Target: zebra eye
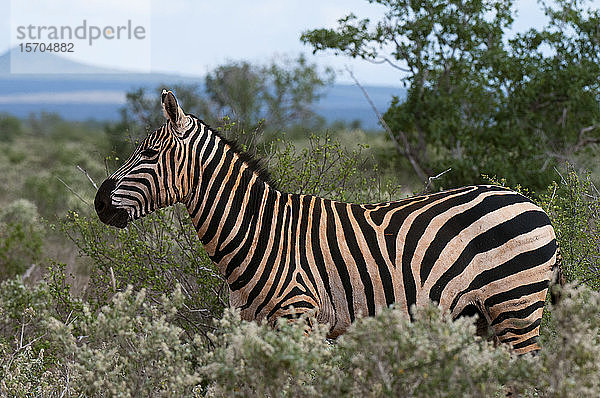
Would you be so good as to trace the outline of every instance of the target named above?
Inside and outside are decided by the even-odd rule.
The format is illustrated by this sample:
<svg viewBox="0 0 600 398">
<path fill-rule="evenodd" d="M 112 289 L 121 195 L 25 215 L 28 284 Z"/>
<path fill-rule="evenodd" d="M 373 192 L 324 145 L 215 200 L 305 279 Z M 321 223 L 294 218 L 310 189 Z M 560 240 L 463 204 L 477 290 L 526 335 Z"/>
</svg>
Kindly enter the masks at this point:
<svg viewBox="0 0 600 398">
<path fill-rule="evenodd" d="M 152 157 L 156 155 L 159 151 L 155 149 L 151 148 L 147 148 L 141 151 L 141 155 L 145 156 L 146 157 Z"/>
</svg>

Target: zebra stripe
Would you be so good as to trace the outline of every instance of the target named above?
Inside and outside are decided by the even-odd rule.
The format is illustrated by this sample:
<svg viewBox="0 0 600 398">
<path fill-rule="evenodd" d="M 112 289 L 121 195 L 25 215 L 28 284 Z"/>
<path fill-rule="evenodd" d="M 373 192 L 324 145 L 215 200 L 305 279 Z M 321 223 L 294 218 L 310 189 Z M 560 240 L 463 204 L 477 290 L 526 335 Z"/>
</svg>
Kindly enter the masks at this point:
<svg viewBox="0 0 600 398">
<path fill-rule="evenodd" d="M 130 221 L 162 207 L 179 202 L 185 203 L 199 237 L 207 252 L 229 284 L 231 305 L 240 308 L 243 319 L 273 322 L 280 317 L 291 317 L 313 310 L 318 322 L 330 324 L 330 338 L 343 334 L 357 317 L 376 314 L 393 303 L 410 317 L 410 307 L 435 301 L 455 317 L 468 313 L 479 313 L 500 341 L 511 344 L 516 353 L 523 353 L 537 349 L 540 322 L 550 279 L 557 262 L 558 249 L 554 231 L 545 212 L 522 195 L 498 186 L 471 186 L 389 202 L 364 205 L 338 202 L 314 196 L 285 193 L 277 190 L 254 160 L 193 116 L 184 114 L 171 92 L 162 95 L 168 122 L 144 140 L 126 163 L 105 181 L 99 189 L 95 202 L 99 218 L 107 224 L 123 227 Z"/>
</svg>

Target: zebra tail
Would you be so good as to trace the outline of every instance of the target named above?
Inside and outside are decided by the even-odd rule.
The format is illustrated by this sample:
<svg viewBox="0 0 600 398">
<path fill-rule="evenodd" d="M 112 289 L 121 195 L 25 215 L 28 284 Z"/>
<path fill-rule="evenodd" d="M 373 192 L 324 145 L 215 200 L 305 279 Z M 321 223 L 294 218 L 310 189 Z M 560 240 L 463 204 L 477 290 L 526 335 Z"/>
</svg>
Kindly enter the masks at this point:
<svg viewBox="0 0 600 398">
<path fill-rule="evenodd" d="M 557 243 L 556 261 L 552 268 L 553 273 L 551 282 L 550 291 L 550 300 L 553 306 L 560 301 L 562 293 L 562 286 L 564 286 L 566 281 L 562 269 L 562 258 L 560 248 Z M 558 288 L 557 284 L 560 286 Z"/>
</svg>

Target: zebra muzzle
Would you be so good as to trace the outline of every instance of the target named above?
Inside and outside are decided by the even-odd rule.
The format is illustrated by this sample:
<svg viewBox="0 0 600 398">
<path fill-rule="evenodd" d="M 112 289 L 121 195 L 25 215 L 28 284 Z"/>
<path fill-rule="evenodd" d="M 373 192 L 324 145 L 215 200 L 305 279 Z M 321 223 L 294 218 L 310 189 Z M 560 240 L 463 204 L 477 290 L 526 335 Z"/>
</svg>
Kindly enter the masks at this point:
<svg viewBox="0 0 600 398">
<path fill-rule="evenodd" d="M 122 208 L 113 205 L 111 195 L 116 186 L 115 180 L 109 178 L 102 183 L 95 197 L 94 203 L 95 209 L 99 218 L 103 223 L 120 228 L 123 228 L 127 226 L 129 220 L 129 216 L 126 210 Z"/>
</svg>

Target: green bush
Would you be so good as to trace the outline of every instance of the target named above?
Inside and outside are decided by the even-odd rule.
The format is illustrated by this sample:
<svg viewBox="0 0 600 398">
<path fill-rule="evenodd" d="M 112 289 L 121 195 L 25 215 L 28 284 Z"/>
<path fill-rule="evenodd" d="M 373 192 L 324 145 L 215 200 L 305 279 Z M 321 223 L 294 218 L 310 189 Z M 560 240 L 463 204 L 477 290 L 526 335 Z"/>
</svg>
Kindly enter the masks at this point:
<svg viewBox="0 0 600 398">
<path fill-rule="evenodd" d="M 59 396 L 63 388 L 64 381 L 47 368 L 43 349 L 36 352 L 30 346 L 26 346 L 19 350 L 15 351 L 6 343 L 0 343 L 0 357 L 9 359 L 0 360 L 0 373 L 2 373 L 2 377 L 0 377 L 0 395 L 7 397 L 36 397 Z"/>
<path fill-rule="evenodd" d="M 55 392 L 59 391 L 63 383 L 61 376 L 50 370 L 55 361 L 51 354 L 47 355 L 48 351 L 53 352 L 49 346 L 46 333 L 42 325 L 51 313 L 52 301 L 48 291 L 44 284 L 31 287 L 24 286 L 20 278 L 6 280 L 0 283 L 0 396 L 15 397 L 44 396 L 51 396 Z"/>
<path fill-rule="evenodd" d="M 514 389 L 527 386 L 530 375 L 529 358 L 514 359 L 505 345 L 494 347 L 492 343 L 475 336 L 475 326 L 473 318 L 462 318 L 453 322 L 448 314 L 433 306 L 413 309 L 413 322 L 399 310 L 387 310 L 377 317 L 361 319 L 347 335 L 341 336 L 339 349 L 343 351 L 349 379 L 353 386 L 352 396 L 404 396 L 427 397 L 435 396 L 466 397 L 494 396 L 501 393 L 508 384 Z"/>
<path fill-rule="evenodd" d="M 205 357 L 205 363 L 200 372 L 208 382 L 207 395 L 220 397 L 235 396 L 410 396 L 420 397 L 441 396 L 492 396 L 503 391 L 508 383 L 514 388 L 528 386 L 531 365 L 529 358 L 513 358 L 505 346 L 494 348 L 492 344 L 474 336 L 475 330 L 472 319 L 463 319 L 453 322 L 435 306 L 416 309 L 414 323 L 398 309 L 386 310 L 377 317 L 361 319 L 335 343 L 329 343 L 324 337 L 326 331 L 322 326 L 314 329 L 306 337 L 304 322 L 289 323 L 281 322 L 277 331 L 268 326 L 240 321 L 236 311 L 227 312 L 220 324 L 220 333 L 215 339 L 215 350 Z"/>
<path fill-rule="evenodd" d="M 569 287 L 563 292 L 560 304 L 552 308 L 551 322 L 556 331 L 556 335 L 549 338 L 540 353 L 537 366 L 536 385 L 540 392 L 540 396 L 571 397 L 597 397 L 600 393 L 600 364 L 598 360 L 600 356 L 600 318 L 598 314 L 600 307 L 600 294 L 583 285 L 578 287 Z"/>
<path fill-rule="evenodd" d="M 589 173 L 577 173 L 570 165 L 566 174 L 560 178 L 560 182 L 554 182 L 544 194 L 540 195 L 539 203 L 549 214 L 558 238 L 563 261 L 563 271 L 567 281 L 577 281 L 582 282 L 595 289 L 600 289 L 600 193 L 595 186 Z"/>
<path fill-rule="evenodd" d="M 326 342 L 321 326 L 305 337 L 305 322 L 280 323 L 278 330 L 241 321 L 237 312 L 228 310 L 219 326 L 219 334 L 214 338 L 215 350 L 205 356 L 200 372 L 204 379 L 202 393 L 208 396 L 407 396 L 416 397 L 447 396 L 503 396 L 508 392 L 529 397 L 548 396 L 593 397 L 599 394 L 600 367 L 597 362 L 600 346 L 600 325 L 597 314 L 600 303 L 600 294 L 583 286 L 578 288 L 570 287 L 563 292 L 564 301 L 550 309 L 553 313 L 552 321 L 556 334 L 545 339 L 546 343 L 538 355 L 513 356 L 505 344 L 494 347 L 492 343 L 475 336 L 473 319 L 465 318 L 453 321 L 436 306 L 415 309 L 412 323 L 399 309 L 386 310 L 376 317 L 362 319 L 334 343 Z"/>
<path fill-rule="evenodd" d="M 0 280 L 6 279 L 22 273 L 39 261 L 42 255 L 43 234 L 36 206 L 28 200 L 19 199 L 0 209 Z"/>
<path fill-rule="evenodd" d="M 358 320 L 347 333 L 334 342 L 325 339 L 326 327 L 317 325 L 307 335 L 307 321 L 303 318 L 294 322 L 281 321 L 276 330 L 266 324 L 241 321 L 238 310 L 227 310 L 208 342 L 199 335 L 189 337 L 176 323 L 186 300 L 180 288 L 149 302 L 144 289 L 136 292 L 130 286 L 111 297 L 107 304 L 96 310 L 81 300 L 65 318 L 57 314 L 59 303 L 44 282 L 28 288 L 17 278 L 0 283 L 0 396 L 7 396 L 178 396 L 215 397 L 244 396 L 411 396 L 415 397 L 448 396 L 503 396 L 509 391 L 524 396 L 596 397 L 600 392 L 600 319 L 596 316 L 600 303 L 600 293 L 583 286 L 566 288 L 558 305 L 550 307 L 555 334 L 546 337 L 539 355 L 513 356 L 506 345 L 497 346 L 475 335 L 472 318 L 453 320 L 436 306 L 413 309 L 413 322 L 397 309 L 387 309 L 377 316 Z"/>
<path fill-rule="evenodd" d="M 296 145 L 290 141 L 277 140 L 272 145 L 267 158 L 275 180 L 277 184 L 283 191 L 304 194 L 312 194 L 336 200 L 360 203 L 377 202 L 390 199 L 398 192 L 400 186 L 395 183 L 397 179 L 385 179 L 380 176 L 376 162 L 369 150 L 369 144 L 360 144 L 344 146 L 339 139 L 328 134 L 322 135 L 312 134 L 304 146 Z"/>
<path fill-rule="evenodd" d="M 200 379 L 193 370 L 194 363 L 193 344 L 181 339 L 183 330 L 174 324 L 173 320 L 183 302 L 182 290 L 176 289 L 170 297 L 164 296 L 153 305 L 147 303 L 144 288 L 136 293 L 129 287 L 123 292 L 116 293 L 109 304 L 94 312 L 85 304 L 81 314 L 70 322 L 63 322 L 51 317 L 46 323 L 53 345 L 60 357 L 59 364 L 63 366 L 65 374 L 70 375 L 67 387 L 78 395 L 89 396 L 153 397 L 158 396 L 168 397 L 189 395 Z"/>
<path fill-rule="evenodd" d="M 228 301 L 227 291 L 224 282 L 203 248 L 184 208 L 179 206 L 159 211 L 133 223 L 125 231 L 104 225 L 94 216 L 88 218 L 73 212 L 61 223 L 61 228 L 79 249 L 81 254 L 87 256 L 91 261 L 89 280 L 86 292 L 86 299 L 96 308 L 106 305 L 114 294 L 131 284 L 135 290 L 146 289 L 146 301 L 152 301 L 164 294 L 171 293 L 177 284 L 181 286 L 185 299 L 178 317 L 179 325 L 191 334 L 198 333 L 205 334 L 212 329 L 212 318 L 219 318 Z"/>
<path fill-rule="evenodd" d="M 15 138 L 23 133 L 22 124 L 20 120 L 12 116 L 6 115 L 0 115 L 0 142 L 12 142 Z"/>
<path fill-rule="evenodd" d="M 241 321 L 238 310 L 227 310 L 219 323 L 218 332 L 212 339 L 214 349 L 203 357 L 200 373 L 203 376 L 206 396 L 228 397 L 265 396 L 323 396 L 324 389 L 329 389 L 333 392 L 338 391 L 337 349 L 325 339 L 326 329 L 321 326 L 315 327 L 307 337 L 304 319 L 293 323 L 281 319 L 278 328 L 274 329 L 266 324 L 259 325 L 254 322 Z"/>
<path fill-rule="evenodd" d="M 57 307 L 62 304 L 54 299 L 48 286 L 44 282 L 32 288 L 24 286 L 19 278 L 0 283 L 0 391 L 0 396 L 20 397 L 33 396 L 120 396 L 124 397 L 153 396 L 191 396 L 193 387 L 201 380 L 195 372 L 197 344 L 183 337 L 184 333 L 174 322 L 178 309 L 184 304 L 181 290 L 175 289 L 171 295 L 160 297 L 151 305 L 146 302 L 145 291 L 133 292 L 130 287 L 112 297 L 108 304 L 95 311 L 85 303 L 72 303 L 73 310 L 64 318 L 58 314 Z"/>
</svg>

